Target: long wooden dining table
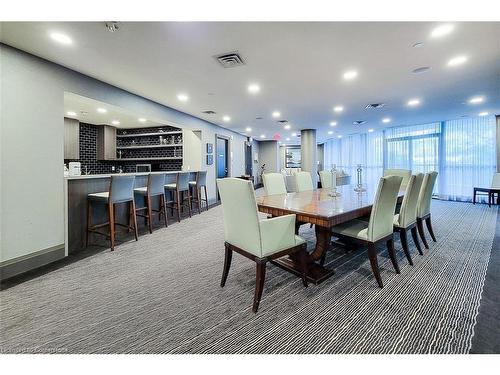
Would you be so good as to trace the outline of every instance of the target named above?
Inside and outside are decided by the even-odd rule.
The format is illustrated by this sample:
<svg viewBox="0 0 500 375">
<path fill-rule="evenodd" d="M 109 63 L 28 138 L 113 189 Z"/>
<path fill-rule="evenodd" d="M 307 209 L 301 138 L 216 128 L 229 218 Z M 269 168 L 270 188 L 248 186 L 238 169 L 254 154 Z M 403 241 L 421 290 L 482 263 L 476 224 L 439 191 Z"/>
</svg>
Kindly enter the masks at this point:
<svg viewBox="0 0 500 375">
<path fill-rule="evenodd" d="M 325 254 L 331 245 L 332 234 L 331 227 L 370 214 L 376 191 L 376 186 L 368 186 L 364 192 L 356 192 L 353 185 L 345 185 L 337 188 L 340 195 L 336 197 L 329 196 L 331 189 L 319 189 L 311 191 L 262 196 L 256 198 L 259 211 L 274 216 L 281 216 L 291 214 L 296 214 L 296 233 L 298 234 L 299 226 L 308 223 L 315 225 L 316 244 L 313 251 L 308 253 L 307 278 L 310 283 L 319 284 L 333 275 L 334 270 L 326 268 L 318 262 Z M 276 259 L 273 263 L 282 268 L 299 276 L 301 275 L 301 267 L 300 260 L 293 256 Z M 404 189 L 399 192 L 399 201 L 401 201 L 404 194 Z"/>
</svg>

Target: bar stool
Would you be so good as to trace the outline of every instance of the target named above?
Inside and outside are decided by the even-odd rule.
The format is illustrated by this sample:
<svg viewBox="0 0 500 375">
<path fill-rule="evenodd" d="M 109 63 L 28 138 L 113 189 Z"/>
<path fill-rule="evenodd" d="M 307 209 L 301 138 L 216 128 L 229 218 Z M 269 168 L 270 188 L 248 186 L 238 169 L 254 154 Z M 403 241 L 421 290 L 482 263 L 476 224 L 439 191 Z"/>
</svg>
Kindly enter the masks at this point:
<svg viewBox="0 0 500 375">
<path fill-rule="evenodd" d="M 129 230 L 133 228 L 136 241 L 138 240 L 137 222 L 136 218 L 133 188 L 134 189 L 135 176 L 111 176 L 110 188 L 108 192 L 103 192 L 88 194 L 87 205 L 87 223 L 86 246 L 88 246 L 89 233 L 94 232 L 108 237 L 108 234 L 99 231 L 96 229 L 109 225 L 109 236 L 111 244 L 111 251 L 114 251 L 115 239 L 115 226 L 118 225 L 125 227 Z M 105 204 L 108 212 L 108 217 L 109 221 L 101 224 L 92 224 L 92 212 L 93 204 Z M 116 222 L 115 213 L 116 205 L 120 203 L 128 203 L 129 220 L 128 224 L 124 224 Z M 130 226 L 131 222 L 133 222 L 134 226 Z"/>
<path fill-rule="evenodd" d="M 138 216 L 146 218 L 150 233 L 152 233 L 152 218 L 153 212 L 159 213 L 159 218 L 164 214 L 164 219 L 165 227 L 168 227 L 166 207 L 166 202 L 164 193 L 165 175 L 163 174 L 149 174 L 147 185 L 148 186 L 134 189 L 134 194 L 144 197 L 145 203 L 145 207 L 140 207 L 135 209 L 137 217 Z M 152 208 L 152 197 L 156 196 L 160 196 L 160 205 L 158 210 Z M 146 210 L 146 215 L 139 212 Z"/>
<path fill-rule="evenodd" d="M 176 176 L 176 182 L 174 183 L 164 185 L 164 188 L 168 191 L 172 193 L 172 200 L 167 202 L 167 207 L 173 211 L 175 209 L 177 213 L 178 222 L 180 222 L 181 205 L 182 207 L 186 206 L 185 202 L 186 198 L 188 201 L 187 207 L 189 212 L 189 217 L 191 217 L 191 199 L 189 185 L 189 180 L 190 172 L 178 172 Z M 184 192 L 187 192 L 187 198 L 184 197 Z M 182 201 L 181 198 L 181 192 L 182 194 Z"/>
<path fill-rule="evenodd" d="M 207 194 L 206 179 L 207 171 L 197 171 L 195 181 L 190 181 L 189 183 L 190 187 L 194 189 L 196 193 L 190 200 L 198 205 L 198 210 L 201 215 L 201 203 L 204 201 L 206 204 L 206 210 L 208 210 L 208 201 Z M 204 190 L 205 199 L 201 199 L 201 190 L 202 186 Z"/>
</svg>

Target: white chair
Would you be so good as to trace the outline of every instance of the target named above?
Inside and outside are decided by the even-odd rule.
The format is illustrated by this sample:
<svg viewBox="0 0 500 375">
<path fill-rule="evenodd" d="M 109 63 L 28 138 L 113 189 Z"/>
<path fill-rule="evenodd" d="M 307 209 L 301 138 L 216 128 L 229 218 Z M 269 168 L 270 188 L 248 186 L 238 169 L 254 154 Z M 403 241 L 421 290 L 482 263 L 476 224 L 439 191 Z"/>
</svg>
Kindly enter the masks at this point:
<svg viewBox="0 0 500 375">
<path fill-rule="evenodd" d="M 322 189 L 323 188 L 332 188 L 333 184 L 333 174 L 331 171 L 325 170 L 323 170 L 319 172 L 319 175 Z"/>
<path fill-rule="evenodd" d="M 221 288 L 225 285 L 230 267 L 233 251 L 238 253 L 256 262 L 256 283 L 253 306 L 253 312 L 257 312 L 261 297 L 264 283 L 266 266 L 267 262 L 286 255 L 295 254 L 300 258 L 302 269 L 302 278 L 304 286 L 307 286 L 306 273 L 306 250 L 307 246 L 305 240 L 299 236 L 295 235 L 295 214 L 277 217 L 270 219 L 259 220 L 258 211 L 254 191 L 251 182 L 234 178 L 216 179 L 221 200 L 224 220 L 225 238 L 225 258 L 221 284 Z"/>
<path fill-rule="evenodd" d="M 417 206 L 417 227 L 419 234 L 426 249 L 430 249 L 424 234 L 423 223 L 424 219 L 429 232 L 434 242 L 437 242 L 433 230 L 431 220 L 431 213 L 430 209 L 431 205 L 432 194 L 437 177 L 438 173 L 436 171 L 425 174 L 422 185 L 419 195 Z"/>
<path fill-rule="evenodd" d="M 355 219 L 333 227 L 332 230 L 333 235 L 367 246 L 369 259 L 371 264 L 372 271 L 380 287 L 384 287 L 382 281 L 377 260 L 376 245 L 381 242 L 385 241 L 393 265 L 396 273 L 400 273 L 394 249 L 393 230 L 394 213 L 402 180 L 402 177 L 396 176 L 381 177 L 378 187 L 368 222 L 359 219 Z"/>
<path fill-rule="evenodd" d="M 500 173 L 494 173 L 491 184 L 489 188 L 474 187 L 473 192 L 473 204 L 475 204 L 477 195 L 488 195 L 488 204 L 490 208 L 493 202 L 494 203 L 496 193 L 497 197 L 497 204 L 500 204 Z"/>
<path fill-rule="evenodd" d="M 399 213 L 394 215 L 394 230 L 400 234 L 401 243 L 406 256 L 410 265 L 414 265 L 409 251 L 407 236 L 407 231 L 411 230 L 412 237 L 415 244 L 420 255 L 423 255 L 422 249 L 418 240 L 416 224 L 416 216 L 418 199 L 424 176 L 421 172 L 419 174 L 411 176 L 405 192 Z"/>
<path fill-rule="evenodd" d="M 301 171 L 303 172 L 297 172 L 295 175 L 296 192 L 308 191 L 312 191 L 313 189 L 313 184 L 311 174 L 308 172 Z"/>
<path fill-rule="evenodd" d="M 407 185 L 411 176 L 411 170 L 401 169 L 388 169 L 384 170 L 383 175 L 384 177 L 391 176 L 399 176 L 403 178 L 403 180 L 401 186 L 402 188 L 406 188 Z"/>
<path fill-rule="evenodd" d="M 284 176 L 280 173 L 267 173 L 262 175 L 264 188 L 266 195 L 286 194 L 287 190 L 285 184 L 285 180 Z"/>
</svg>

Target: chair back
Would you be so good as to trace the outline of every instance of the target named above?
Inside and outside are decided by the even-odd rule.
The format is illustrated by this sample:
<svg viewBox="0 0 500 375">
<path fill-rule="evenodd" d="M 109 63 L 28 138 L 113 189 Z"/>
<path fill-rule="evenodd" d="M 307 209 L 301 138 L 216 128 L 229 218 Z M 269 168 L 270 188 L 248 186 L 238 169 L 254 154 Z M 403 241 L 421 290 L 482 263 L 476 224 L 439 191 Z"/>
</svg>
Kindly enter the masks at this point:
<svg viewBox="0 0 500 375">
<path fill-rule="evenodd" d="M 391 176 L 399 176 L 403 178 L 403 180 L 401 186 L 403 188 L 407 186 L 410 178 L 411 176 L 411 170 L 401 169 L 388 169 L 384 170 L 383 175 L 384 177 Z"/>
<path fill-rule="evenodd" d="M 500 189 L 500 173 L 495 173 L 493 176 L 491 186 L 491 188 L 496 189 Z"/>
<path fill-rule="evenodd" d="M 320 180 L 322 189 L 323 188 L 332 188 L 333 184 L 332 178 L 333 180 L 333 174 L 332 172 L 327 170 L 324 170 L 319 172 Z"/>
<path fill-rule="evenodd" d="M 160 174 L 154 174 L 150 173 L 148 176 L 148 183 L 147 185 L 148 189 L 148 193 L 150 196 L 155 195 L 164 194 L 165 176 L 166 175 L 162 173 Z"/>
<path fill-rule="evenodd" d="M 429 214 L 430 214 L 430 209 L 433 189 L 437 178 L 438 173 L 434 171 L 425 174 L 422 185 L 419 195 L 417 206 L 417 217 L 421 218 Z"/>
<path fill-rule="evenodd" d="M 189 186 L 190 176 L 191 172 L 179 172 L 178 171 L 176 180 L 177 188 L 180 191 L 184 191 L 189 190 Z"/>
<path fill-rule="evenodd" d="M 206 186 L 206 181 L 207 171 L 198 171 L 196 174 L 196 184 L 198 187 L 202 186 Z"/>
<path fill-rule="evenodd" d="M 287 192 L 285 181 L 285 177 L 280 173 L 267 173 L 262 175 L 264 188 L 266 195 L 286 194 Z"/>
<path fill-rule="evenodd" d="M 134 199 L 134 190 L 135 176 L 120 176 L 112 175 L 111 178 L 109 198 L 109 203 L 117 203 L 129 201 Z"/>
<path fill-rule="evenodd" d="M 313 184 L 311 175 L 309 172 L 301 171 L 302 172 L 297 172 L 295 175 L 296 190 L 297 192 L 308 191 L 312 191 L 313 189 Z"/>
<path fill-rule="evenodd" d="M 258 213 L 254 190 L 251 181 L 234 178 L 224 178 L 222 179 L 217 179 L 217 185 L 222 205 L 225 234 L 225 241 L 257 256 L 261 257 L 261 240 Z"/>
<path fill-rule="evenodd" d="M 398 196 L 402 181 L 402 177 L 391 175 L 393 176 L 382 177 L 379 182 L 377 190 L 371 212 L 368 227 L 367 237 L 368 241 L 374 242 L 393 233 L 394 214 Z"/>
<path fill-rule="evenodd" d="M 417 208 L 418 199 L 424 176 L 422 173 L 420 173 L 411 176 L 405 192 L 400 211 L 399 216 L 399 225 L 404 228 L 416 222 L 416 218 Z"/>
</svg>

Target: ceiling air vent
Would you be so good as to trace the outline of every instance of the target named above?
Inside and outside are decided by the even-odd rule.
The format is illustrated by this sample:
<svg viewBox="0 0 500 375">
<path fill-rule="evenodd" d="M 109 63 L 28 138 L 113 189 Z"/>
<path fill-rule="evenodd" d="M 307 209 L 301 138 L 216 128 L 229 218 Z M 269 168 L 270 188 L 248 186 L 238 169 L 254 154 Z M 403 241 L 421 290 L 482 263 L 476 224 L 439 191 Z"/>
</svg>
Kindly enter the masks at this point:
<svg viewBox="0 0 500 375">
<path fill-rule="evenodd" d="M 385 103 L 374 103 L 366 105 L 365 109 L 379 109 L 385 106 Z"/>
<path fill-rule="evenodd" d="M 279 120 L 276 122 L 283 124 L 289 123 L 288 122 L 288 120 Z"/>
<path fill-rule="evenodd" d="M 236 50 L 235 52 L 233 52 L 217 55 L 213 57 L 225 68 L 229 68 L 246 65 L 243 59 Z"/>
<path fill-rule="evenodd" d="M 207 111 L 202 111 L 202 113 L 210 115 L 212 115 L 216 114 L 216 112 L 211 110 L 205 110 Z"/>
<path fill-rule="evenodd" d="M 354 121 L 353 124 L 354 125 L 361 125 L 365 123 L 367 121 L 359 120 L 358 121 Z"/>
<path fill-rule="evenodd" d="M 264 118 L 260 116 L 259 116 L 254 119 L 258 120 L 262 120 Z"/>
</svg>

